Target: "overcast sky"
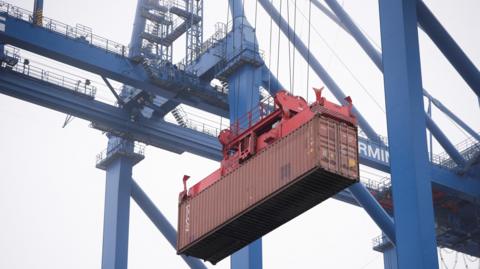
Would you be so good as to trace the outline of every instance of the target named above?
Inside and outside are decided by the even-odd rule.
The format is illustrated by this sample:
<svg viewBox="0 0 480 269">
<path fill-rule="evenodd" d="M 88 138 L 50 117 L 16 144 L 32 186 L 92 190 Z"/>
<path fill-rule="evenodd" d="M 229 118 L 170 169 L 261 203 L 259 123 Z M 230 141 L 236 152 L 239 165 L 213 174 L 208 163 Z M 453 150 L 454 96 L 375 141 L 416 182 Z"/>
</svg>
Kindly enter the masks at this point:
<svg viewBox="0 0 480 269">
<path fill-rule="evenodd" d="M 100 268 L 101 258 L 105 173 L 94 167 L 96 154 L 105 148 L 107 139 L 101 132 L 88 127 L 88 122 L 76 119 L 65 128 L 61 128 L 66 115 L 0 95 L 0 141 L 2 172 L 0 179 L 0 268 Z M 264 237 L 264 268 L 383 268 L 381 254 L 371 250 L 371 240 L 380 234 L 379 230 L 362 209 L 330 199 L 299 217 Z M 386 134 L 382 76 L 353 40 L 314 8 L 311 49 L 343 89 L 352 96 L 354 103 L 380 134 Z M 176 227 L 178 192 L 182 189 L 181 178 L 185 173 L 199 180 L 218 167 L 218 163 L 186 153 L 179 155 L 148 146 L 145 159 L 134 168 L 134 178 Z M 94 33 L 124 44 L 129 43 L 136 0 L 45 0 L 44 15 L 71 25 L 78 23 L 91 27 Z M 474 128 L 480 130 L 477 98 L 427 37 L 420 31 L 423 80 L 425 88 Z M 132 200 L 130 220 L 129 268 L 187 268 L 184 263 L 154 226 Z M 475 64 L 480 67 L 479 15 L 480 2 L 471 0 L 445 1 L 425 1 Z M 247 15 L 252 25 L 257 24 L 259 43 L 265 54 L 267 64 L 276 72 L 278 55 L 288 55 L 288 44 L 282 35 L 277 49 L 278 29 L 270 26 L 270 20 L 260 6 L 256 7 L 254 0 L 246 0 Z M 357 1 L 345 0 L 342 5 L 376 44 L 380 45 L 377 0 Z M 205 39 L 213 33 L 215 23 L 227 21 L 227 2 L 223 0 L 205 0 Z M 296 54 L 294 92 L 306 96 L 307 78 L 311 86 L 323 86 L 322 81 L 312 72 L 306 77 L 306 63 Z M 455 144 L 467 137 L 438 111 L 434 111 L 434 117 Z M 297 32 L 306 41 L 308 27 L 301 13 L 308 14 L 307 0 L 299 0 L 297 19 Z M 288 57 L 281 57 L 278 76 L 284 85 L 289 86 Z M 33 8 L 33 0 L 9 0 L 14 4 L 29 10 Z M 175 49 L 174 59 L 183 58 L 183 41 Z M 455 253 L 443 253 L 450 268 L 455 262 Z M 229 268 L 229 258 L 218 264 L 215 268 Z M 98 81 L 100 77 L 73 70 L 78 73 Z M 46 61 L 25 52 L 22 54 L 38 61 Z M 458 259 L 458 267 L 464 266 L 461 254 Z M 293 5 L 290 1 L 291 19 L 293 21 Z M 433 151 L 441 152 L 437 144 Z M 469 262 L 471 268 L 479 263 Z M 255 19 L 255 7 L 259 13 Z M 287 1 L 283 1 L 284 12 Z M 278 7 L 279 1 L 273 0 Z"/>
</svg>

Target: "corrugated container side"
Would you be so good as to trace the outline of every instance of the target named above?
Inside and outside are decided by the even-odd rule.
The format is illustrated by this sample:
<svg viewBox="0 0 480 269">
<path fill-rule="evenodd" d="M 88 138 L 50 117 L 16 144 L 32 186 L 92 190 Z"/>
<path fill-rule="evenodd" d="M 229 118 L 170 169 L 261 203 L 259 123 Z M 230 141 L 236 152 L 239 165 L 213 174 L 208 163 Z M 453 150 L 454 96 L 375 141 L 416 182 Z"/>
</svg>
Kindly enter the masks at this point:
<svg viewBox="0 0 480 269">
<path fill-rule="evenodd" d="M 358 179 L 358 169 L 356 128 L 341 123 L 329 118 L 317 116 L 300 128 L 249 159 L 238 168 L 222 178 L 194 197 L 190 197 L 181 202 L 179 206 L 178 235 L 177 249 L 181 253 L 192 246 L 198 245 L 196 253 L 207 256 L 217 252 L 220 254 L 212 260 L 223 258 L 221 253 L 228 253 L 253 238 L 249 238 L 249 230 L 244 227 L 229 228 L 228 234 L 223 234 L 221 228 L 230 222 L 240 217 L 245 216 L 242 221 L 248 223 L 247 213 L 260 204 L 265 203 L 282 190 L 286 190 L 307 174 L 320 167 L 333 173 L 352 179 L 352 183 Z M 264 233 L 270 231 L 272 227 L 255 219 L 251 219 L 259 230 Z M 268 205 L 279 210 L 283 207 L 288 208 L 288 204 Z M 199 240 L 209 246 L 209 250 L 201 250 Z"/>
</svg>

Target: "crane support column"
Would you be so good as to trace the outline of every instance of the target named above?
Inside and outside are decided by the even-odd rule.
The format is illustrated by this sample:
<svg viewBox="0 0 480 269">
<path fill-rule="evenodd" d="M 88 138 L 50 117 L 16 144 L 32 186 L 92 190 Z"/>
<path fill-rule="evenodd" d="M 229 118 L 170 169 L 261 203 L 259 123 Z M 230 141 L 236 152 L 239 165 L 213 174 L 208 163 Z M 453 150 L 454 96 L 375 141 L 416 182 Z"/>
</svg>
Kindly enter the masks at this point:
<svg viewBox="0 0 480 269">
<path fill-rule="evenodd" d="M 379 0 L 379 6 L 383 55 L 385 96 L 387 112 L 387 125 L 389 140 L 391 167 L 395 230 L 396 236 L 396 252 L 398 260 L 398 268 L 403 269 L 438 268 L 431 186 L 427 152 L 425 115 L 423 101 L 417 23 L 417 0 Z"/>
<path fill-rule="evenodd" d="M 257 62 L 256 66 L 250 63 L 243 65 L 237 69 L 228 72 L 228 65 L 225 72 L 232 75 L 226 76 L 228 81 L 229 90 L 230 120 L 233 124 L 240 117 L 248 113 L 260 101 L 259 92 L 259 88 L 262 78 L 262 68 L 258 68 L 263 65 L 258 54 L 258 43 L 256 39 L 255 33 L 245 17 L 243 3 L 243 1 L 235 0 L 229 0 L 229 5 L 233 20 L 233 29 L 226 41 L 226 60 L 232 64 L 239 59 L 243 57 L 248 58 L 253 58 L 253 63 Z M 258 240 L 238 251 L 231 256 L 231 269 L 262 269 L 262 239 Z M 253 53 L 253 56 L 249 55 Z"/>
<path fill-rule="evenodd" d="M 144 32 L 146 24 L 146 19 L 142 15 L 142 9 L 144 8 L 144 4 L 145 0 L 137 0 L 137 4 L 135 14 L 130 44 L 129 58 L 137 58 L 141 56 L 142 42 L 141 34 Z"/>
<path fill-rule="evenodd" d="M 103 246 L 102 251 L 102 269 L 127 269 L 128 251 L 129 217 L 131 186 L 132 169 L 134 165 L 143 159 L 143 150 L 139 151 L 135 149 L 134 142 L 110 135 L 107 149 L 98 155 L 96 167 L 106 171 L 105 205 L 104 212 Z"/>
<path fill-rule="evenodd" d="M 398 266 L 396 250 L 394 245 L 386 238 L 384 234 L 372 240 L 374 244 L 373 248 L 374 250 L 382 253 L 383 255 L 384 265 L 384 269 L 398 269 Z"/>
<path fill-rule="evenodd" d="M 131 183 L 131 196 L 133 199 L 144 212 L 147 216 L 158 229 L 167 240 L 175 250 L 176 244 L 176 230 L 168 220 L 155 205 L 151 199 L 147 195 L 136 182 L 132 178 Z M 200 260 L 192 257 L 186 257 L 185 255 L 181 255 L 182 259 L 187 263 L 190 268 L 195 269 L 208 269 Z"/>
</svg>

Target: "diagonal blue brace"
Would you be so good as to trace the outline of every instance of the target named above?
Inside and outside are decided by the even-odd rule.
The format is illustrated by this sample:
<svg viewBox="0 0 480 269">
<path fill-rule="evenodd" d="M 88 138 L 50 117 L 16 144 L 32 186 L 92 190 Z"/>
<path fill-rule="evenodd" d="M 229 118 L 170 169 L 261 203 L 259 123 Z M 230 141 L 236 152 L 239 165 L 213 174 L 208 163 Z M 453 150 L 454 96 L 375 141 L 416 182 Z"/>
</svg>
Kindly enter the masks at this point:
<svg viewBox="0 0 480 269">
<path fill-rule="evenodd" d="M 462 128 L 470 135 L 475 139 L 480 142 L 480 134 L 476 132 L 469 126 L 451 111 L 446 107 L 438 100 L 432 96 L 425 90 L 424 91 L 424 96 L 431 100 L 432 104 L 436 106 L 442 112 L 449 117 Z"/>
<path fill-rule="evenodd" d="M 175 229 L 168 220 L 155 205 L 147 195 L 136 182 L 132 178 L 131 185 L 131 196 L 138 205 L 157 228 L 168 241 L 173 248 L 176 248 L 176 233 Z M 190 268 L 195 269 L 206 269 L 207 267 L 199 260 L 195 258 L 181 255 L 182 259 L 188 264 Z"/>
<path fill-rule="evenodd" d="M 352 194 L 359 205 L 361 205 L 383 232 L 390 240 L 391 242 L 395 243 L 396 241 L 394 223 L 392 219 L 388 214 L 382 207 L 378 202 L 366 188 L 362 183 L 357 183 L 348 188 Z"/>
<path fill-rule="evenodd" d="M 461 48 L 450 35 L 447 31 L 428 8 L 423 1 L 419 0 L 417 5 L 418 19 L 419 24 L 425 32 L 437 46 L 444 55 L 479 98 L 480 96 L 480 73 L 477 68 Z"/>
<path fill-rule="evenodd" d="M 427 115 L 426 116 L 426 125 L 432 134 L 435 138 L 442 146 L 448 154 L 452 159 L 458 166 L 463 167 L 466 165 L 466 161 L 462 155 L 457 151 L 455 147 L 449 140 L 432 119 Z"/>
<path fill-rule="evenodd" d="M 387 114 L 387 124 L 390 152 L 390 161 L 392 180 L 392 187 L 398 268 L 405 269 L 438 268 L 438 260 L 437 255 L 430 175 L 428 165 L 425 118 L 422 90 L 420 60 L 418 40 L 416 0 L 380 0 L 379 4 L 383 55 L 384 79 Z"/>
</svg>

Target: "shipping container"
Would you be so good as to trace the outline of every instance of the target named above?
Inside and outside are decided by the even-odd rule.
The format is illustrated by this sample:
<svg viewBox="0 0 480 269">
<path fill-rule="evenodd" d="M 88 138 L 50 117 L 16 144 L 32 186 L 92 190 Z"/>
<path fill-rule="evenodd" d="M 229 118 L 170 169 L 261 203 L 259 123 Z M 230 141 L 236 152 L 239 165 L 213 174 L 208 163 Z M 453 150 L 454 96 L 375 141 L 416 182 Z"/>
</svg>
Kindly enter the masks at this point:
<svg viewBox="0 0 480 269">
<path fill-rule="evenodd" d="M 297 129 L 251 157 L 234 170 L 223 176 L 200 192 L 180 199 L 179 208 L 177 253 L 204 259 L 214 264 L 285 223 L 332 196 L 359 180 L 359 169 L 357 143 L 358 139 L 356 126 L 317 112 L 314 117 Z"/>
</svg>

